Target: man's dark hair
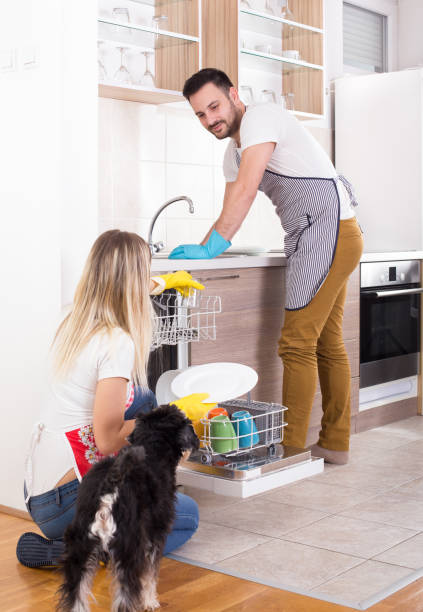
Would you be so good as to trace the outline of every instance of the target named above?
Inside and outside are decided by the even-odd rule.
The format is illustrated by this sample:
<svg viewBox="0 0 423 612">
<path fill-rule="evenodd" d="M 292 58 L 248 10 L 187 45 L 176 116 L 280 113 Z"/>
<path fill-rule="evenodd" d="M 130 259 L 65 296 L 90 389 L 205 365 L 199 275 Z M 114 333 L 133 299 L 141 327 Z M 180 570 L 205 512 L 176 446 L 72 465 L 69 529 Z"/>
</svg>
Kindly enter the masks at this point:
<svg viewBox="0 0 423 612">
<path fill-rule="evenodd" d="M 206 84 L 211 82 L 224 91 L 227 96 L 229 95 L 229 90 L 233 85 L 233 84 L 225 72 L 214 68 L 204 68 L 191 76 L 191 77 L 187 79 L 184 85 L 183 92 L 184 97 L 188 100 L 194 94 Z"/>
</svg>

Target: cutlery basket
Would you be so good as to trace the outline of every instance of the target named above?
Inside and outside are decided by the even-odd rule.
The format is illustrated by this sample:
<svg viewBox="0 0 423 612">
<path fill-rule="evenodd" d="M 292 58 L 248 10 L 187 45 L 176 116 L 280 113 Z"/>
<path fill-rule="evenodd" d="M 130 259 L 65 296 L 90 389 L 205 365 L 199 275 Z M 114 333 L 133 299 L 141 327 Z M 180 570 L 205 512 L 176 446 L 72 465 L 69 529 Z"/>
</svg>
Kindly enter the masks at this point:
<svg viewBox="0 0 423 612">
<path fill-rule="evenodd" d="M 193 290 L 185 297 L 175 290 L 168 290 L 152 298 L 152 302 L 154 313 L 154 324 L 152 350 L 164 345 L 174 345 L 216 339 L 216 314 L 221 313 L 221 298 L 217 296 L 202 295 L 199 291 Z"/>
</svg>

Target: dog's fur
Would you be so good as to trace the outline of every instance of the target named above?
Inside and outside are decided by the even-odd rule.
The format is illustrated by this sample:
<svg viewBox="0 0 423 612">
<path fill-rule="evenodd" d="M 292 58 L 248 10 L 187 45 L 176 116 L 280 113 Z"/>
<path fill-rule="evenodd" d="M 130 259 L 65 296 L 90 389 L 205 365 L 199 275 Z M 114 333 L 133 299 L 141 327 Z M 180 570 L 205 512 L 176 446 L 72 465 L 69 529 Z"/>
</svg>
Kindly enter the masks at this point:
<svg viewBox="0 0 423 612">
<path fill-rule="evenodd" d="M 173 404 L 157 408 L 148 414 L 137 416 L 135 429 L 128 439 L 131 445 L 122 449 L 116 457 L 105 458 L 93 467 L 84 477 L 79 488 L 75 516 L 65 533 L 65 551 L 63 559 L 64 582 L 59 590 L 60 600 L 57 609 L 63 612 L 85 612 L 89 610 L 88 600 L 91 590 L 91 583 L 100 559 L 107 558 L 114 577 L 115 587 L 114 600 L 112 609 L 116 612 L 132 612 L 159 607 L 156 592 L 156 583 L 159 565 L 166 539 L 172 528 L 175 514 L 175 497 L 176 491 L 175 474 L 177 465 L 184 451 L 198 448 L 199 442 L 189 419 Z"/>
</svg>

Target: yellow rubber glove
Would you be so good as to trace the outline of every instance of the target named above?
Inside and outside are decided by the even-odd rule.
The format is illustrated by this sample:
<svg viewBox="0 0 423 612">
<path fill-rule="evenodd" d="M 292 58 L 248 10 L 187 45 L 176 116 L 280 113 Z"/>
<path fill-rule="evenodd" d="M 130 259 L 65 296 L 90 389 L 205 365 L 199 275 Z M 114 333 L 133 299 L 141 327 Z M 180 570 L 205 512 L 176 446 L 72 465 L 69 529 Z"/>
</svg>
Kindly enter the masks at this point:
<svg viewBox="0 0 423 612">
<path fill-rule="evenodd" d="M 170 403 L 175 405 L 193 422 L 205 417 L 209 410 L 214 407 L 217 403 L 203 403 L 202 401 L 210 396 L 208 393 L 194 393 L 174 401 Z"/>
<path fill-rule="evenodd" d="M 159 277 L 151 277 L 154 282 L 158 278 L 162 279 L 165 284 L 163 290 L 168 289 L 175 289 L 179 292 L 185 297 L 188 297 L 190 294 L 190 289 L 192 288 L 200 290 L 204 290 L 204 285 L 194 280 L 191 275 L 187 272 L 183 270 L 172 273 L 160 275 Z M 162 282 L 158 284 L 162 284 Z"/>
</svg>

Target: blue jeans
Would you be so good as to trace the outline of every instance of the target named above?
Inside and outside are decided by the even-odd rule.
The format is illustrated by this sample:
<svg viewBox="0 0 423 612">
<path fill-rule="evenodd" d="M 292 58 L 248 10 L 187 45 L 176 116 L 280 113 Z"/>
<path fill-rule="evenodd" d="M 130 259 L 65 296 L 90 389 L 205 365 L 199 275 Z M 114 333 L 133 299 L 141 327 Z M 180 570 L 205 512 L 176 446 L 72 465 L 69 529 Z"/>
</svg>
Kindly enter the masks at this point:
<svg viewBox="0 0 423 612">
<path fill-rule="evenodd" d="M 76 479 L 70 482 L 60 486 L 43 494 L 30 497 L 26 505 L 31 517 L 48 539 L 62 539 L 66 528 L 73 519 L 75 512 L 77 493 L 80 482 Z M 198 528 L 199 514 L 198 507 L 195 501 L 186 495 L 177 492 L 176 503 L 176 515 L 172 530 L 168 537 L 165 545 L 164 554 L 168 554 L 189 540 Z M 134 402 L 125 413 L 125 420 L 133 419 L 138 412 L 148 413 L 157 404 L 154 394 L 150 391 L 146 392 L 135 388 Z M 26 499 L 26 485 L 24 491 Z"/>
</svg>

